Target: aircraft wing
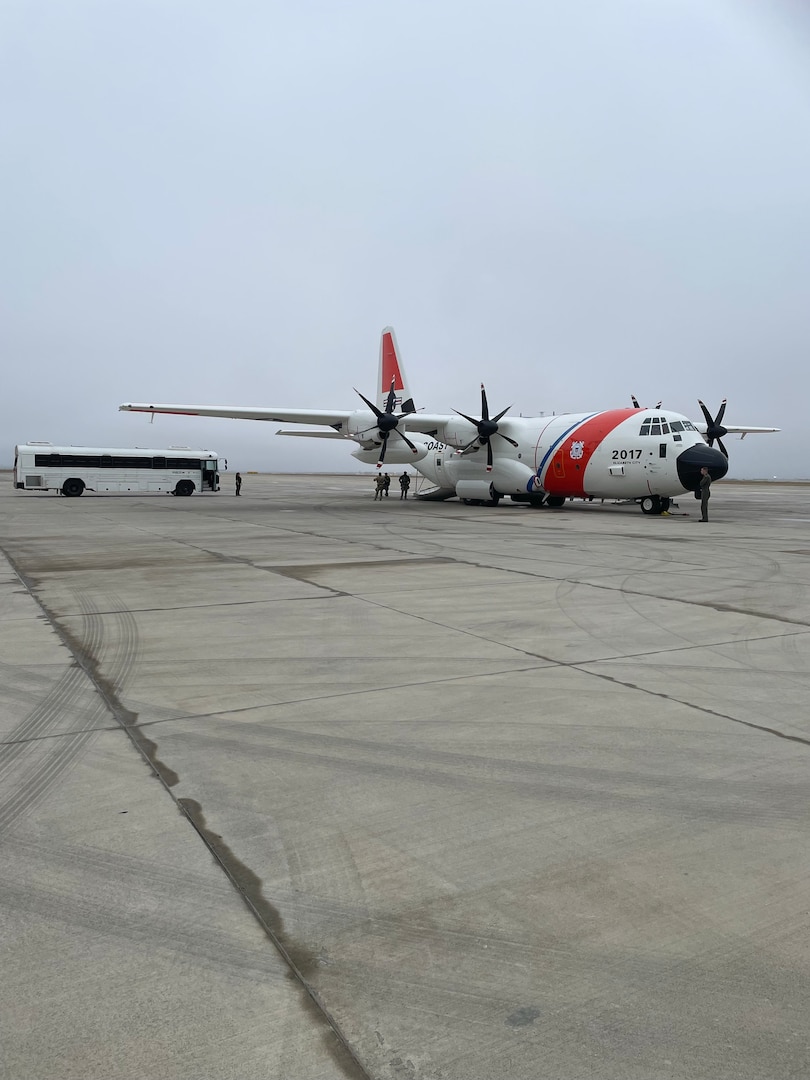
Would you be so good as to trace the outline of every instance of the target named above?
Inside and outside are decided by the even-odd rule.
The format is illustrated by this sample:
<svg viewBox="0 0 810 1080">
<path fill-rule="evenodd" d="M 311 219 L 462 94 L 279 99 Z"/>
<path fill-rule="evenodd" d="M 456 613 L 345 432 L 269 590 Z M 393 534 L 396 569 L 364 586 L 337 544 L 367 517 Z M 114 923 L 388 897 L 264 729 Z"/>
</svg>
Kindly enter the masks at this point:
<svg viewBox="0 0 810 1080">
<path fill-rule="evenodd" d="M 399 427 L 412 432 L 417 432 L 434 436 L 443 425 L 458 419 L 457 415 L 449 414 L 431 414 L 423 412 L 408 413 L 400 419 Z"/>
<path fill-rule="evenodd" d="M 339 430 L 345 426 L 351 411 L 306 410 L 284 409 L 268 409 L 234 406 L 210 406 L 196 405 L 127 403 L 119 406 L 119 411 L 123 411 L 192 416 L 245 419 L 326 426 Z"/>
<path fill-rule="evenodd" d="M 119 411 L 140 412 L 144 413 L 257 420 L 325 427 L 334 429 L 336 433 L 345 433 L 349 417 L 356 414 L 356 410 L 342 411 L 256 408 L 252 407 L 169 404 L 128 403 L 119 405 Z M 433 435 L 439 427 L 455 418 L 449 414 L 431 414 L 416 412 L 399 417 L 399 429 Z"/>
<path fill-rule="evenodd" d="M 275 434 L 281 436 L 344 440 L 348 438 L 340 432 L 335 430 L 290 430 L 280 429 Z"/>
<path fill-rule="evenodd" d="M 731 425 L 723 423 L 723 427 L 727 434 L 737 434 L 744 436 L 747 434 L 753 434 L 772 433 L 779 432 L 781 429 L 774 427 L 750 426 Z M 705 436 L 708 429 L 708 424 L 700 422 L 693 425 L 701 434 Z"/>
</svg>

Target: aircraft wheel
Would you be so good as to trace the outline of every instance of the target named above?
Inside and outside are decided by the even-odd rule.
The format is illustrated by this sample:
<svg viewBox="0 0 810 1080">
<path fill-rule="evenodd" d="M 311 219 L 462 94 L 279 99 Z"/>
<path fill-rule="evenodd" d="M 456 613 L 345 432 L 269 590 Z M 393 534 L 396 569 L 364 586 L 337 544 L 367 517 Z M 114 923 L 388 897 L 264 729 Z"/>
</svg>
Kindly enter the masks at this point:
<svg viewBox="0 0 810 1080">
<path fill-rule="evenodd" d="M 529 494 L 528 501 L 531 508 L 539 508 L 543 506 L 546 500 L 545 494 Z"/>
<path fill-rule="evenodd" d="M 661 512 L 664 513 L 668 511 L 671 505 L 671 498 L 667 497 L 661 497 Z"/>
<path fill-rule="evenodd" d="M 552 508 L 559 508 L 565 505 L 565 496 L 548 496 L 545 501 L 545 506 Z"/>
<path fill-rule="evenodd" d="M 75 478 L 71 478 L 65 481 L 61 489 L 61 493 L 65 496 L 72 497 L 78 497 L 82 495 L 85 486 L 82 480 Z"/>
<path fill-rule="evenodd" d="M 660 515 L 663 510 L 661 497 L 656 496 L 648 496 L 640 499 L 640 506 L 643 513 L 649 515 Z"/>
</svg>

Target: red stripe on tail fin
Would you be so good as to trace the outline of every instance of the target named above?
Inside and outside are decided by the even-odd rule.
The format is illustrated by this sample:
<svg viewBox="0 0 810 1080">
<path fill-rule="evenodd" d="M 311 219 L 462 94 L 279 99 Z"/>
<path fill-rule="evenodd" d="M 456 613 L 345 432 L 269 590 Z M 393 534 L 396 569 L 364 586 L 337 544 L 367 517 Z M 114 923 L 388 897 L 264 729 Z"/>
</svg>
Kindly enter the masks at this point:
<svg viewBox="0 0 810 1080">
<path fill-rule="evenodd" d="M 395 411 L 399 413 L 415 412 L 415 408 L 402 366 L 394 329 L 389 326 L 382 329 L 380 342 L 377 398 L 377 406 L 384 410 L 393 383 L 395 398 Z"/>
<path fill-rule="evenodd" d="M 382 392 L 387 394 L 391 387 L 392 379 L 394 380 L 394 389 L 399 392 L 405 388 L 398 360 L 395 340 L 392 329 L 383 330 L 381 341 L 382 359 L 381 369 L 382 367 L 381 388 Z"/>
</svg>

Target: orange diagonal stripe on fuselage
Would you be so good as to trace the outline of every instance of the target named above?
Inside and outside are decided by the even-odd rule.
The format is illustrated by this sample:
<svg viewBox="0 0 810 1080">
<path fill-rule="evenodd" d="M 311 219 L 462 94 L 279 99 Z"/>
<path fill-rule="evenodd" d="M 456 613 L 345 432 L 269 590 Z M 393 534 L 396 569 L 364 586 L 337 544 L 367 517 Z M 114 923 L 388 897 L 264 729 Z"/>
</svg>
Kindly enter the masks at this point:
<svg viewBox="0 0 810 1080">
<path fill-rule="evenodd" d="M 584 486 L 585 472 L 592 456 L 607 436 L 632 415 L 638 415 L 635 409 L 618 409 L 604 412 L 585 420 L 566 435 L 549 460 L 541 480 L 544 489 L 548 494 L 570 497 L 581 497 L 588 494 Z M 576 442 L 584 443 L 582 457 L 571 458 L 572 445 Z"/>
</svg>

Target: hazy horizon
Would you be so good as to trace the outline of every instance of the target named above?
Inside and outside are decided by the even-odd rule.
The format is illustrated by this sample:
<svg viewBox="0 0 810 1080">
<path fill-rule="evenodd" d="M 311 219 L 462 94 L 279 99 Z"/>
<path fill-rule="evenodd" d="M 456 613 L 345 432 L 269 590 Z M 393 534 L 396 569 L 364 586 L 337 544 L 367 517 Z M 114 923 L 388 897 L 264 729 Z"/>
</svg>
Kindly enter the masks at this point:
<svg viewBox="0 0 810 1080">
<path fill-rule="evenodd" d="M 810 475 L 810 436 L 804 416 L 787 407 L 807 396 L 807 299 L 810 287 L 810 13 L 798 2 L 594 0 L 482 3 L 350 0 L 338 6 L 317 0 L 294 6 L 178 0 L 160 6 L 83 0 L 61 7 L 9 0 L 0 13 L 4 199 L 0 215 L 0 347 L 4 361 L 0 422 L 0 463 L 11 464 L 14 444 L 33 440 L 90 445 L 189 445 L 215 449 L 240 470 L 353 472 L 350 445 L 273 437 L 278 424 L 118 413 L 119 403 L 143 401 L 297 408 L 357 408 L 355 388 L 374 395 L 380 329 L 394 325 L 417 405 L 432 412 L 474 411 L 482 381 L 494 411 L 513 403 L 513 415 L 578 411 L 657 402 L 700 422 L 699 397 L 715 412 L 726 396 L 728 423 L 782 427 L 780 434 L 727 439 L 731 479 Z"/>
</svg>

